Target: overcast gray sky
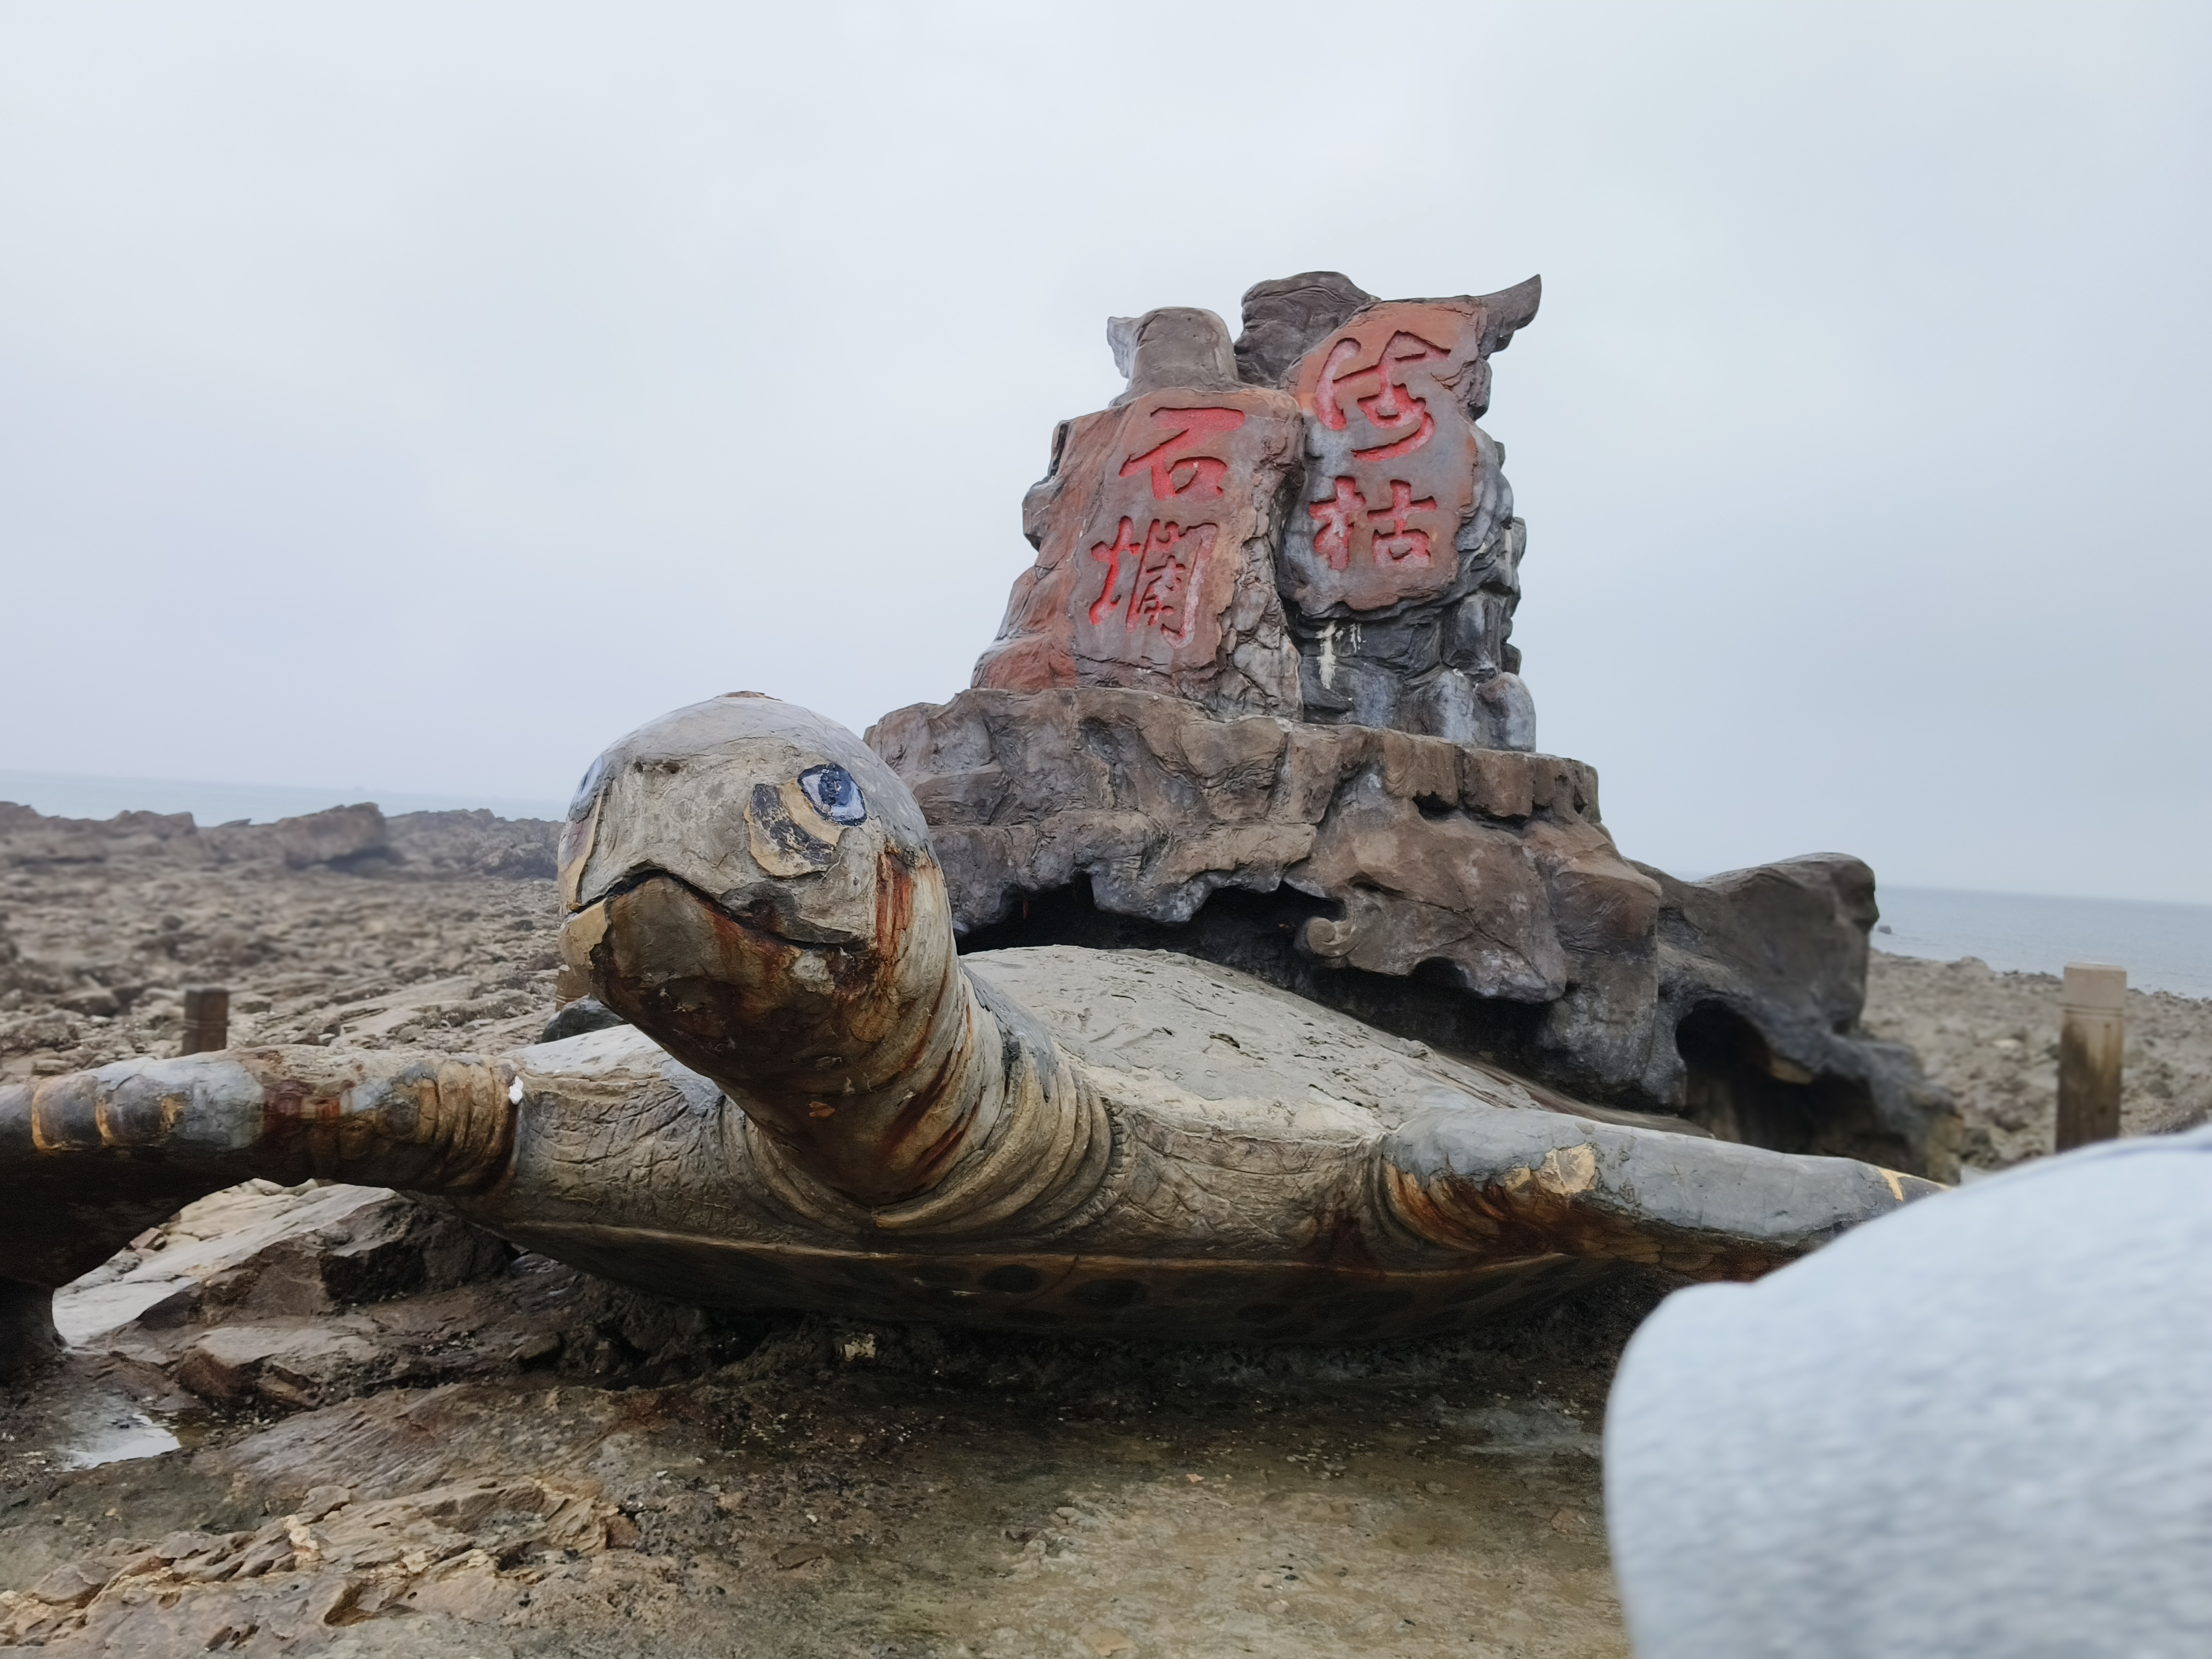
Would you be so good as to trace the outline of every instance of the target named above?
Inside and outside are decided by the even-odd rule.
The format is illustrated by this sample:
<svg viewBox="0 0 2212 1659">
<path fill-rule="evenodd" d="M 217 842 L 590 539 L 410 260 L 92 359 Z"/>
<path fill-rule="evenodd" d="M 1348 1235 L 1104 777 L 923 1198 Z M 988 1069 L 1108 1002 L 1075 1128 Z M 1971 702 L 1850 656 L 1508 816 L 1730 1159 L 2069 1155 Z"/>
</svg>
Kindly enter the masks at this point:
<svg viewBox="0 0 2212 1659">
<path fill-rule="evenodd" d="M 1492 415 L 1530 537 L 1519 629 L 1544 748 L 1594 762 L 1624 851 L 1692 872 L 1839 848 L 1899 883 L 2212 902 L 2212 702 L 2205 678 L 2212 10 L 2201 6 L 1543 5 L 112 5 L 10 3 L 0 32 L 0 768 L 559 798 L 601 745 L 668 707 L 739 687 L 801 701 L 850 724 L 960 688 L 1030 556 L 1018 514 L 1055 422 L 1115 392 L 1103 319 L 1171 303 L 1236 312 L 1250 282 L 1324 266 L 1388 296 L 1491 290 L 1541 272 L 1543 313 L 1498 362 Z"/>
</svg>

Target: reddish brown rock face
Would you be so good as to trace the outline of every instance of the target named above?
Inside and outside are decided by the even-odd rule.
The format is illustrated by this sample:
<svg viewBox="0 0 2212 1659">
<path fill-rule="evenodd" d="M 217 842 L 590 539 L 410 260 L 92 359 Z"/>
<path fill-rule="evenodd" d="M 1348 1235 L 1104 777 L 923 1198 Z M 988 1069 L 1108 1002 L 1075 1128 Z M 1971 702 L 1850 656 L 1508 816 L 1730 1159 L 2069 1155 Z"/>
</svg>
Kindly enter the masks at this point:
<svg viewBox="0 0 2212 1659">
<path fill-rule="evenodd" d="M 1311 615 L 1340 605 L 1359 612 L 1441 596 L 1452 588 L 1460 573 L 1459 532 L 1476 505 L 1482 472 L 1491 465 L 1468 408 L 1485 367 L 1486 307 L 1478 299 L 1376 304 L 1350 319 L 1304 355 L 1292 385 L 1308 428 L 1305 504 L 1286 524 L 1283 568 L 1295 603 Z"/>
<path fill-rule="evenodd" d="M 1299 707 L 1296 651 L 1288 641 L 1272 571 L 1279 511 L 1299 462 L 1304 423 L 1293 398 L 1276 390 L 1234 386 L 1227 373 L 1227 335 L 1216 320 L 1213 362 L 1171 363 L 1172 378 L 1202 382 L 1146 388 L 1160 374 L 1140 358 L 1132 359 L 1132 394 L 1115 407 L 1066 422 L 1056 436 L 1054 469 L 1024 501 L 1025 528 L 1040 556 L 1018 581 L 1000 635 L 978 664 L 976 687 L 1024 691 L 1083 684 L 1147 690 L 1182 696 L 1222 713 L 1293 712 Z"/>
<path fill-rule="evenodd" d="M 1297 457 L 1302 422 L 1291 399 L 1273 391 L 1171 389 L 1069 422 L 1042 506 L 1038 562 L 1018 586 L 1006 629 L 979 667 L 975 684 L 996 690 L 1036 690 L 1080 684 L 1162 690 L 1212 705 L 1249 709 L 1295 705 L 1295 676 L 1267 566 L 1275 502 Z M 1274 657 L 1275 662 L 1241 663 L 1238 657 Z"/>
<path fill-rule="evenodd" d="M 1414 732 L 1478 747 L 1530 750 L 1534 713 L 1509 639 L 1524 537 L 1503 476 L 1503 451 L 1474 424 L 1487 406 L 1490 357 L 1535 314 L 1536 281 L 1488 295 L 1384 302 L 1331 271 L 1258 284 L 1244 295 L 1245 332 L 1232 349 L 1219 318 L 1199 308 L 1167 308 L 1109 323 L 1109 337 L 1129 387 L 1111 408 L 1060 426 L 1050 471 L 1024 501 L 1024 530 L 1039 557 L 1018 580 L 999 636 L 977 664 L 975 689 L 1024 692 L 1096 686 L 1178 696 L 1220 717 L 1261 714 Z"/>
</svg>

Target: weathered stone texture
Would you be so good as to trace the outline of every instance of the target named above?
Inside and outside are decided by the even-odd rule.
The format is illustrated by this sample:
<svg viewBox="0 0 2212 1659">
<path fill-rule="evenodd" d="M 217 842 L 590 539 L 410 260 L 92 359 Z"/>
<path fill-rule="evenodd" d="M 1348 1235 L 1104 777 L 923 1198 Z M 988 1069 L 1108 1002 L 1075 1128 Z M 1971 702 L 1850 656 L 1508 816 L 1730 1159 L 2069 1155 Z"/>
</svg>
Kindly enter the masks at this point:
<svg viewBox="0 0 2212 1659">
<path fill-rule="evenodd" d="M 1303 511 L 1288 515 L 1279 564 L 1291 625 L 1301 646 L 1305 718 L 1402 728 L 1488 747 L 1533 750 L 1535 716 L 1509 638 L 1526 538 L 1503 473 L 1504 450 L 1474 423 L 1488 405 L 1490 356 L 1534 317 L 1540 291 L 1535 280 L 1490 296 L 1419 301 L 1377 302 L 1336 273 L 1312 273 L 1249 291 L 1239 365 L 1294 392 L 1307 423 Z"/>
<path fill-rule="evenodd" d="M 122 862 L 165 861 L 179 867 L 274 865 L 293 871 L 325 867 L 359 876 L 441 878 L 476 874 L 523 880 L 552 876 L 556 826 L 541 820 L 505 820 L 483 809 L 413 812 L 388 817 L 369 802 L 268 823 L 198 826 L 191 813 L 125 812 L 103 821 L 51 817 L 15 802 L 0 801 L 0 867 L 48 872 Z"/>
<path fill-rule="evenodd" d="M 1874 871 L 1850 855 L 1823 853 L 1687 882 L 1638 865 L 1661 888 L 1658 1000 L 1654 1024 L 1674 1039 L 1662 1048 L 1648 1086 L 1680 1099 L 1686 1115 L 1726 1139 L 1882 1160 L 1883 1147 L 1909 1148 L 1887 1154 L 1890 1164 L 1957 1179 L 1961 1125 L 1948 1093 L 1926 1079 L 1911 1048 L 1871 1037 L 1863 1026 L 1871 930 L 1878 918 Z"/>
<path fill-rule="evenodd" d="M 1236 384 L 1225 326 L 1210 313 L 1176 311 L 1115 321 L 1110 333 L 1131 388 L 1112 408 L 1063 423 L 1055 434 L 1051 470 L 1024 501 L 1024 530 L 1040 556 L 1017 581 L 1000 636 L 976 666 L 976 685 L 1018 691 L 1083 684 L 1124 686 L 1178 694 L 1222 713 L 1297 710 L 1297 661 L 1286 634 L 1273 571 L 1280 507 L 1298 465 L 1302 418 L 1289 396 Z"/>
<path fill-rule="evenodd" d="M 1218 889 L 1291 890 L 1340 904 L 1342 915 L 1309 921 L 1300 943 L 1316 957 L 1379 973 L 1443 972 L 1476 994 L 1540 1002 L 1562 994 L 1576 949 L 1618 945 L 1622 915 L 1638 916 L 1647 952 L 1657 888 L 1618 857 L 1597 818 L 1595 775 L 1578 762 L 1465 747 L 1395 731 L 1309 725 L 1263 716 L 1218 721 L 1182 700 L 1092 688 L 1030 695 L 968 691 L 942 708 L 923 705 L 894 712 L 871 731 L 870 741 L 917 793 L 953 894 L 957 922 L 965 930 L 1000 921 L 1024 896 L 1057 890 L 1085 876 L 1101 908 L 1157 921 L 1183 923 Z"/>
<path fill-rule="evenodd" d="M 1095 687 L 1031 694 L 976 691 L 890 714 L 867 736 L 922 806 L 963 933 L 998 944 L 1077 936 L 1090 943 L 1152 944 L 1214 957 L 1412 1035 L 1497 1054 L 1534 1079 L 1627 1109 L 1680 1114 L 1725 1137 L 1786 1150 L 1852 1155 L 1939 1175 L 1956 1164 L 1948 1103 L 1901 1051 L 1860 1032 L 1873 876 L 1859 861 L 1832 854 L 1687 884 L 1621 859 L 1599 816 L 1595 773 L 1581 763 L 1352 725 L 1322 726 L 1262 716 L 1219 720 L 1182 700 Z M 1207 915 L 1208 901 L 1227 891 L 1273 896 L 1257 909 Z M 1083 919 L 1085 911 L 1151 927 L 1132 933 Z"/>
<path fill-rule="evenodd" d="M 1109 338 L 1129 387 L 1109 410 L 1060 425 L 1048 476 L 1024 499 L 1024 532 L 1040 556 L 1016 583 L 999 636 L 977 664 L 975 687 L 1012 691 L 1109 685 L 1182 696 L 1219 714 L 1261 713 L 1420 732 L 1478 747 L 1533 750 L 1535 714 L 1509 638 L 1526 537 L 1502 472 L 1503 450 L 1474 423 L 1488 404 L 1489 357 L 1534 316 L 1538 282 L 1480 298 L 1380 302 L 1338 273 L 1311 273 L 1248 291 L 1243 337 L 1233 349 L 1212 313 L 1179 307 L 1109 322 Z"/>
</svg>

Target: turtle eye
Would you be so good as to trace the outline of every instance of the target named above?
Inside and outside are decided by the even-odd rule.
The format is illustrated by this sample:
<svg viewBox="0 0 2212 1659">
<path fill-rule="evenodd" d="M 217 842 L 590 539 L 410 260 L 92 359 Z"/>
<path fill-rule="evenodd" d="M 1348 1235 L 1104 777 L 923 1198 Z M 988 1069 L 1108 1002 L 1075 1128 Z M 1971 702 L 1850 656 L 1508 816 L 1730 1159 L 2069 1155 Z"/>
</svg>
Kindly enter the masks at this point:
<svg viewBox="0 0 2212 1659">
<path fill-rule="evenodd" d="M 866 818 L 866 809 L 860 785 L 844 768 L 833 763 L 811 768 L 800 774 L 797 781 L 810 804 L 829 822 L 846 826 L 856 825 Z"/>
<path fill-rule="evenodd" d="M 606 769 L 605 757 L 602 755 L 593 762 L 582 778 L 568 810 L 568 818 L 572 822 L 580 821 L 586 816 L 597 794 Z"/>
</svg>

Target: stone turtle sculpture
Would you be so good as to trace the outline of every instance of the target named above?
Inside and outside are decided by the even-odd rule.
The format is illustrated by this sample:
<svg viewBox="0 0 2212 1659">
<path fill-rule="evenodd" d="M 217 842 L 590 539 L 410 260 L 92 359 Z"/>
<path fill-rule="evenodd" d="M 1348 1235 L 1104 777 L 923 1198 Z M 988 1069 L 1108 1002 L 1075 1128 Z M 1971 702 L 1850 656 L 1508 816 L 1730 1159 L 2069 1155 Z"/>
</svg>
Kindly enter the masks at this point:
<svg viewBox="0 0 2212 1659">
<path fill-rule="evenodd" d="M 520 1246 L 696 1305 L 805 1307 L 849 1315 L 1151 1339 L 1356 1340 L 1449 1330 L 1637 1263 L 1700 1277 L 1753 1276 L 1936 1187 L 1868 1164 L 1724 1143 L 1677 1121 L 1584 1106 L 1505 1073 L 1449 1058 L 1226 968 L 1171 953 L 1055 946 L 957 956 L 951 903 L 921 808 L 895 772 L 851 733 L 795 706 L 742 693 L 681 709 L 618 742 L 591 769 L 562 836 L 563 953 L 625 1024 L 495 1057 L 281 1048 L 147 1060 L 0 1089 L 0 1261 L 15 1364 L 52 1339 L 45 1298 L 188 1200 L 243 1179 L 326 1177 L 431 1194 Z"/>
</svg>

